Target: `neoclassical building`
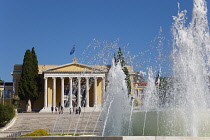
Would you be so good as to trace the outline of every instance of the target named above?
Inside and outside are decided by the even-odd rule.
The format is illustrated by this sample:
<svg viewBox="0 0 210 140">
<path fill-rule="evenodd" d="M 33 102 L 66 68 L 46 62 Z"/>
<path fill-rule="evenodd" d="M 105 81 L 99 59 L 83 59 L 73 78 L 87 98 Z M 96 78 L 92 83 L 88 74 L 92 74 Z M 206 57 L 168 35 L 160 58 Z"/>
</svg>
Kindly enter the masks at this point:
<svg viewBox="0 0 210 140">
<path fill-rule="evenodd" d="M 39 65 L 39 75 L 41 78 L 42 91 L 38 100 L 34 103 L 33 110 L 36 111 L 47 112 L 51 111 L 51 107 L 61 106 L 67 108 L 72 108 L 73 106 L 89 108 L 96 106 L 99 108 L 103 103 L 103 99 L 108 81 L 107 80 L 107 75 L 111 65 L 89 65 L 78 63 L 77 58 L 74 58 L 71 63 L 60 65 Z M 14 69 L 12 73 L 14 85 L 15 94 L 18 94 L 18 84 L 20 77 L 21 73 L 22 65 L 15 64 Z M 132 66 L 126 66 L 130 73 L 131 81 L 133 81 L 133 74 L 134 74 Z M 20 109 L 25 110 L 26 103 L 22 100 L 20 103 Z M 132 94 L 134 94 L 134 87 L 132 83 Z"/>
</svg>

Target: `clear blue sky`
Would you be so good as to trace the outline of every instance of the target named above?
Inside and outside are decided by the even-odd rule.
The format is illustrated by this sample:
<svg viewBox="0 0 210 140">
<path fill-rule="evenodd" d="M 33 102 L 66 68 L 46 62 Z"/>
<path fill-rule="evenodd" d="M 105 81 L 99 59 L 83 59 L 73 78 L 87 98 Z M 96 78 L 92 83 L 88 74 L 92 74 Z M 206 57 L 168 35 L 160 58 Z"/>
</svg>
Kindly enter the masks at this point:
<svg viewBox="0 0 210 140">
<path fill-rule="evenodd" d="M 23 57 L 26 50 L 34 47 L 38 57 L 39 64 L 63 64 L 70 63 L 74 55 L 80 60 L 78 61 L 88 64 L 96 60 L 96 62 L 103 62 L 101 61 L 97 61 L 99 56 L 93 46 L 101 45 L 100 46 L 99 50 L 102 50 L 103 46 L 117 44 L 117 46 L 124 48 L 126 45 L 125 54 L 127 54 L 128 50 L 131 57 L 136 56 L 134 60 L 131 63 L 139 70 L 145 71 L 147 66 L 152 65 L 156 65 L 154 61 L 157 57 L 157 50 L 158 42 L 155 38 L 159 37 L 160 27 L 162 27 L 162 33 L 161 37 L 165 38 L 164 41 L 162 56 L 168 56 L 171 50 L 171 26 L 173 21 L 172 16 L 176 16 L 178 11 L 177 4 L 179 2 L 182 10 L 186 9 L 188 12 L 187 16 L 191 19 L 192 0 L 0 0 L 0 45 L 1 51 L 0 76 L 2 80 L 8 81 L 12 81 L 12 77 L 10 73 L 12 72 L 14 64 L 21 64 L 23 61 Z M 98 53 L 108 58 L 113 55 L 114 51 L 107 52 L 107 49 L 103 52 Z M 75 54 L 70 56 L 69 53 L 74 43 L 76 46 Z M 90 57 L 94 57 L 94 59 L 88 58 Z"/>
</svg>

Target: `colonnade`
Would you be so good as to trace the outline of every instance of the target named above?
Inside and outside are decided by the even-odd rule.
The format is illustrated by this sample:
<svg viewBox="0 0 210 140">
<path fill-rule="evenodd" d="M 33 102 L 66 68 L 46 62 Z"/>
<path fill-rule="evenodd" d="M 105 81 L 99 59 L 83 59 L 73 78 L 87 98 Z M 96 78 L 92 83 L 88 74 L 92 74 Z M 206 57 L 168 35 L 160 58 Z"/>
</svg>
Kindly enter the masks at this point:
<svg viewBox="0 0 210 140">
<path fill-rule="evenodd" d="M 104 77 L 100 77 L 94 76 L 92 77 L 44 77 L 44 97 L 44 108 L 56 107 L 56 87 L 56 82 L 58 78 L 62 81 L 60 82 L 61 86 L 61 90 L 60 95 L 61 98 L 59 102 L 61 103 L 60 105 L 64 107 L 64 82 L 65 78 L 68 78 L 69 80 L 69 94 L 67 95 L 69 99 L 69 108 L 72 108 L 72 101 L 73 83 L 73 78 L 77 78 L 78 86 L 77 85 L 78 90 L 77 97 L 77 107 L 81 107 L 81 78 L 85 78 L 86 83 L 85 86 L 86 86 L 85 91 L 86 107 L 90 107 L 89 100 L 89 89 L 90 91 L 89 83 L 89 79 L 92 78 L 94 79 L 94 83 L 93 88 L 94 86 L 93 101 L 94 101 L 93 104 L 96 105 L 98 104 L 98 100 L 97 98 L 98 94 L 97 87 L 97 80 L 98 78 L 102 78 L 102 88 L 100 92 L 101 93 L 103 98 L 105 91 L 105 75 Z M 52 93 L 52 104 L 53 105 L 49 106 L 48 101 L 48 82 L 49 78 L 52 78 L 53 82 Z"/>
</svg>

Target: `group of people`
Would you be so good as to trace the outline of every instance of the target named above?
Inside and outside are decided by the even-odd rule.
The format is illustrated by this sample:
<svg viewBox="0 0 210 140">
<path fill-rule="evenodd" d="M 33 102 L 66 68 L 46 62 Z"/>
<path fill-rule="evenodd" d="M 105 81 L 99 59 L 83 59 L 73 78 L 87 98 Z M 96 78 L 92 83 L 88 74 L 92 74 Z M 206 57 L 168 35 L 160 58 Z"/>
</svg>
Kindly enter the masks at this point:
<svg viewBox="0 0 210 140">
<path fill-rule="evenodd" d="M 55 108 L 55 112 L 57 112 L 57 110 L 59 114 L 63 114 L 63 106 L 53 108 L 55 107 L 52 106 L 51 108 L 52 114 Z M 73 113 L 77 114 L 81 114 L 81 107 L 75 107 L 74 105 L 73 109 Z M 72 109 L 70 107 L 70 115 L 72 113 Z"/>
<path fill-rule="evenodd" d="M 55 107 L 52 106 L 51 108 L 52 114 L 55 108 L 55 112 L 57 112 L 58 110 L 59 114 L 63 114 L 63 106 L 53 108 Z"/>
<path fill-rule="evenodd" d="M 81 107 L 78 107 L 78 108 L 77 107 L 73 107 L 73 113 L 75 113 L 75 114 L 81 114 Z M 71 108 L 70 108 L 70 114 L 71 114 Z M 76 108 L 76 109 L 75 109 Z"/>
</svg>

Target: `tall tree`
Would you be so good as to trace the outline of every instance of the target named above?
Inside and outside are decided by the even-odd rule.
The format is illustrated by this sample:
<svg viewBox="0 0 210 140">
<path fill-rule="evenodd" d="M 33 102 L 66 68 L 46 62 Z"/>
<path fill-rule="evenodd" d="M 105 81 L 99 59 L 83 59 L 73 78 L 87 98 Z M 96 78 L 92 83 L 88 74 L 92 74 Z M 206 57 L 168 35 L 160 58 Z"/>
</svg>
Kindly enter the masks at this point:
<svg viewBox="0 0 210 140">
<path fill-rule="evenodd" d="M 158 103 L 162 106 L 167 105 L 168 102 L 170 102 L 170 99 L 174 99 L 172 94 L 171 93 L 170 89 L 174 88 L 173 87 L 173 79 L 175 79 L 171 76 L 167 76 L 163 77 L 160 76 L 160 73 L 159 70 L 155 78 L 155 82 L 158 86 L 158 97 L 160 102 Z"/>
<path fill-rule="evenodd" d="M 129 72 L 126 66 L 126 65 L 123 55 L 121 48 L 119 47 L 117 58 L 117 62 L 120 62 L 122 67 L 122 69 L 126 76 L 125 80 L 127 85 L 128 93 L 129 95 L 131 92 L 131 84 Z"/>
<path fill-rule="evenodd" d="M 115 53 L 114 55 L 114 59 L 115 65 L 117 63 L 117 59 Z"/>
<path fill-rule="evenodd" d="M 119 47 L 117 58 L 117 62 L 120 62 L 122 67 L 124 67 L 126 64 L 124 60 L 123 54 L 121 48 Z"/>
<path fill-rule="evenodd" d="M 21 100 L 25 100 L 27 105 L 29 99 L 32 103 L 32 105 L 39 96 L 38 87 L 38 82 L 40 82 L 36 79 L 38 79 L 38 62 L 34 48 L 33 47 L 31 52 L 28 48 L 28 50 L 26 50 L 23 61 L 21 77 L 20 78 L 18 89 L 18 94 Z"/>
<path fill-rule="evenodd" d="M 33 73 L 32 71 L 34 80 L 32 82 L 33 88 L 32 93 L 33 91 L 31 99 L 32 101 L 32 105 L 33 103 L 39 96 L 41 89 L 41 84 L 40 86 L 41 81 L 40 83 L 40 78 L 38 74 L 39 71 L 38 66 L 38 62 L 36 53 L 34 49 L 34 46 L 31 51 L 32 57 L 32 61 Z"/>
<path fill-rule="evenodd" d="M 137 71 L 138 72 L 135 72 L 134 78 L 134 82 L 145 82 L 145 80 L 143 76 L 139 74 L 141 73 Z"/>
<path fill-rule="evenodd" d="M 30 97 L 31 90 L 29 89 L 31 89 L 29 85 L 29 81 L 33 80 L 31 79 L 32 73 L 31 74 L 32 70 L 32 66 L 31 68 L 32 62 L 32 57 L 31 52 L 28 48 L 28 50 L 26 50 L 23 61 L 22 70 L 20 79 L 18 89 L 18 94 L 21 100 L 25 100 L 26 102 L 27 103 Z"/>
</svg>

